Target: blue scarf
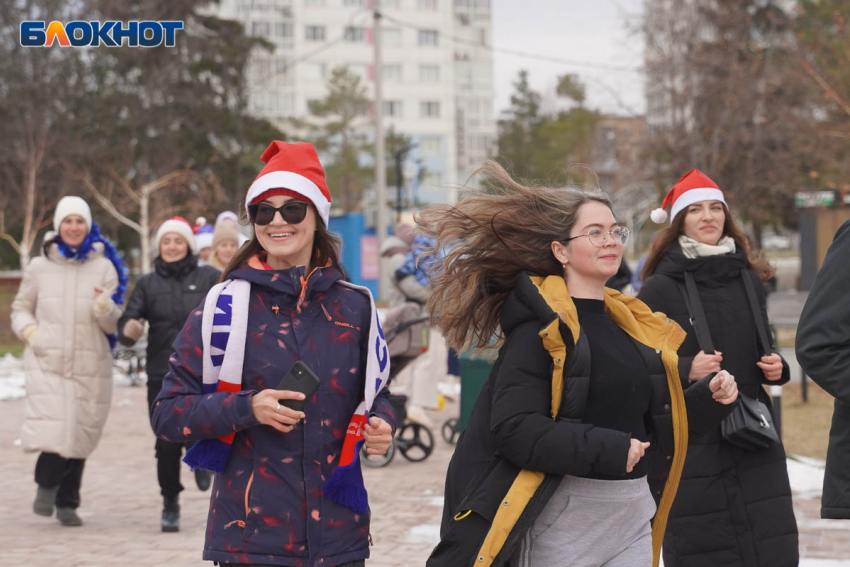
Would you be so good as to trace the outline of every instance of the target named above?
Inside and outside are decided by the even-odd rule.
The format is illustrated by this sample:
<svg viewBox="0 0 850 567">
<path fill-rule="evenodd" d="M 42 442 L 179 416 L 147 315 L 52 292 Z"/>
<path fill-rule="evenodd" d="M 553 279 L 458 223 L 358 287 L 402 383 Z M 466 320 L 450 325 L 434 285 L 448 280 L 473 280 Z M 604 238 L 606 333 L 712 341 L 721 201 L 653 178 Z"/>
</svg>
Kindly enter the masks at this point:
<svg viewBox="0 0 850 567">
<path fill-rule="evenodd" d="M 118 305 L 123 304 L 128 282 L 127 269 L 117 250 L 111 242 L 102 235 L 96 222 L 92 222 L 91 228 L 82 244 L 76 249 L 68 245 L 57 235 L 54 240 L 61 255 L 70 260 L 84 262 L 88 259 L 88 255 L 94 250 L 94 243 L 99 242 L 104 245 L 104 256 L 110 260 L 117 272 L 119 284 L 111 298 Z M 112 351 L 116 348 L 118 339 L 116 334 L 106 334 Z"/>
</svg>

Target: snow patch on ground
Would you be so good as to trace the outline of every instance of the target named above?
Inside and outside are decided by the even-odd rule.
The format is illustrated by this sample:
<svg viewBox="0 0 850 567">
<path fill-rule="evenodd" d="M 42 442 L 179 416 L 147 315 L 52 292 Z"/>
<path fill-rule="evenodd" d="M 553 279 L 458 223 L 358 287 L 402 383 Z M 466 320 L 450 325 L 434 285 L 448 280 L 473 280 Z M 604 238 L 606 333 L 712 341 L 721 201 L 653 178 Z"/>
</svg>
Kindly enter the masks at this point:
<svg viewBox="0 0 850 567">
<path fill-rule="evenodd" d="M 795 498 L 817 498 L 821 496 L 824 477 L 824 463 L 819 460 L 794 457 L 787 459 L 787 466 L 791 488 L 794 494 Z"/>
<path fill-rule="evenodd" d="M 7 354 L 0 359 L 0 401 L 19 399 L 25 397 L 25 376 L 22 358 L 15 357 L 11 354 Z M 114 385 L 119 386 L 136 386 L 145 384 L 147 379 L 144 371 L 136 372 L 130 372 L 130 362 L 126 360 L 116 360 L 113 365 Z"/>
<path fill-rule="evenodd" d="M 13 400 L 25 397 L 23 363 L 22 359 L 16 357 L 11 354 L 7 354 L 0 359 L 0 400 Z"/>
<path fill-rule="evenodd" d="M 409 529 L 401 538 L 400 543 L 430 544 L 435 545 L 439 543 L 440 539 L 440 524 L 423 524 Z"/>
</svg>

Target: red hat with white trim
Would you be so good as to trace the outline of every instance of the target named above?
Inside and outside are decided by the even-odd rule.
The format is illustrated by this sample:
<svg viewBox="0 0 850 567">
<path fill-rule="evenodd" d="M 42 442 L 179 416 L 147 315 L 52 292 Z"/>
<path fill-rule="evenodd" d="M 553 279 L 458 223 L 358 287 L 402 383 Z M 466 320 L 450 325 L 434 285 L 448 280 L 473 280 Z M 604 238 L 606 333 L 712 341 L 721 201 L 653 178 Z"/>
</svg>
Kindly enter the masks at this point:
<svg viewBox="0 0 850 567">
<path fill-rule="evenodd" d="M 703 201 L 719 201 L 726 204 L 723 193 L 714 181 L 697 169 L 693 169 L 681 177 L 668 193 L 663 201 L 661 208 L 654 209 L 651 213 L 650 217 L 653 222 L 660 224 L 668 219 L 665 209 L 668 205 L 672 205 L 670 219 L 674 219 L 678 213 L 695 203 Z"/>
<path fill-rule="evenodd" d="M 174 216 L 161 224 L 156 233 L 155 238 L 155 254 L 159 253 L 159 246 L 161 241 L 165 234 L 172 233 L 180 235 L 187 243 L 192 254 L 196 254 L 198 250 L 193 228 L 186 219 L 181 216 Z"/>
<path fill-rule="evenodd" d="M 247 207 L 273 195 L 288 195 L 309 202 L 314 205 L 325 226 L 328 225 L 331 203 L 331 195 L 326 183 L 323 169 L 314 146 L 308 143 L 288 143 L 280 141 L 273 141 L 260 158 L 266 164 L 248 190 L 245 203 Z"/>
</svg>

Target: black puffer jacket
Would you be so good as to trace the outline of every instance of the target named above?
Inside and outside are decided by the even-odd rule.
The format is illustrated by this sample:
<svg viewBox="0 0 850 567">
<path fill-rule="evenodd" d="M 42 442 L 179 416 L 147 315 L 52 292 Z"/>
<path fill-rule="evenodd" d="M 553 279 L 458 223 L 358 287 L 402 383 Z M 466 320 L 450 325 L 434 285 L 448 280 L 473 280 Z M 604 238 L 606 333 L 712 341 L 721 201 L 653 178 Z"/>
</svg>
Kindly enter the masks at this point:
<svg viewBox="0 0 850 567">
<path fill-rule="evenodd" d="M 507 338 L 488 379 L 478 397 L 467 428 L 459 440 L 447 474 L 440 543 L 429 558 L 427 567 L 456 567 L 464 565 L 504 565 L 521 539 L 557 488 L 563 475 L 583 476 L 593 471 L 625 476 L 630 436 L 622 432 L 595 427 L 581 422 L 586 406 L 590 375 L 590 347 L 586 336 L 579 331 L 577 315 L 571 300 L 553 306 L 528 275 L 523 275 L 501 310 L 501 326 Z M 661 534 L 679 476 L 667 483 L 672 467 L 681 471 L 681 457 L 675 441 L 679 435 L 684 454 L 684 427 L 694 434 L 704 433 L 722 420 L 730 409 L 714 401 L 706 379 L 682 394 L 680 389 L 672 396 L 661 351 L 635 340 L 635 346 L 644 358 L 650 373 L 652 393 L 646 427 L 652 442 L 646 457 L 650 460 L 649 485 L 659 506 L 655 520 L 663 519 L 657 529 Z M 678 326 L 658 316 L 654 326 L 645 321 L 654 317 L 639 301 L 617 294 L 610 304 L 626 314 L 628 309 L 640 310 L 640 315 L 630 312 L 622 318 L 631 322 L 627 332 L 645 336 L 660 349 L 674 344 L 664 355 L 672 359 L 683 334 Z M 514 525 L 505 525 L 497 519 L 497 512 L 509 503 L 505 495 L 517 488 L 521 471 L 546 473 Z M 487 532 L 508 533 L 503 545 L 489 548 L 494 558 L 479 549 Z M 556 350 L 549 350 L 553 334 L 559 331 L 569 355 L 562 361 Z M 563 391 L 556 421 L 549 415 L 554 399 L 553 389 Z M 558 369 L 562 363 L 563 387 L 559 383 Z"/>
<path fill-rule="evenodd" d="M 759 452 L 748 452 L 724 441 L 719 425 L 706 435 L 691 437 L 680 487 L 672 509 L 664 543 L 664 562 L 667 567 L 781 567 L 798 565 L 798 537 L 783 446 L 779 443 Z M 781 385 L 790 379 L 788 364 L 783 362 L 783 375 L 779 381 L 769 383 L 756 363 L 760 358 L 755 323 L 747 298 L 741 270 L 748 266 L 744 252 L 692 259 L 687 259 L 676 241 L 662 259 L 653 275 L 646 280 L 638 297 L 652 309 L 666 313 L 689 333 L 679 350 L 680 371 L 685 387 L 692 388 L 686 381 L 691 362 L 699 349 L 680 287 L 686 270 L 693 273 L 715 348 L 723 354 L 721 367 L 735 376 L 740 392 L 772 406 L 762 384 Z M 756 273 L 749 270 L 745 274 L 753 280 L 761 309 L 759 315 L 767 325 L 766 303 L 763 286 Z"/>
<path fill-rule="evenodd" d="M 846 298 L 850 272 L 850 221 L 846 221 L 838 230 L 812 287 L 799 321 L 796 339 L 796 356 L 807 374 L 819 385 L 835 397 L 834 410 L 830 432 L 822 499 L 821 517 L 831 519 L 850 519 L 850 345 L 850 327 L 850 301 Z"/>
<path fill-rule="evenodd" d="M 141 277 L 135 287 L 123 315 L 118 323 L 119 339 L 125 346 L 130 346 L 136 342 L 123 334 L 124 324 L 131 319 L 143 319 L 149 321 L 149 330 L 146 357 L 146 369 L 149 381 L 161 381 L 168 371 L 168 359 L 173 351 L 172 344 L 179 334 L 192 310 L 199 306 L 212 286 L 216 284 L 221 274 L 218 270 L 209 266 L 199 267 L 195 256 L 189 255 L 182 260 L 168 264 L 158 257 L 155 264 L 155 270 Z"/>
</svg>

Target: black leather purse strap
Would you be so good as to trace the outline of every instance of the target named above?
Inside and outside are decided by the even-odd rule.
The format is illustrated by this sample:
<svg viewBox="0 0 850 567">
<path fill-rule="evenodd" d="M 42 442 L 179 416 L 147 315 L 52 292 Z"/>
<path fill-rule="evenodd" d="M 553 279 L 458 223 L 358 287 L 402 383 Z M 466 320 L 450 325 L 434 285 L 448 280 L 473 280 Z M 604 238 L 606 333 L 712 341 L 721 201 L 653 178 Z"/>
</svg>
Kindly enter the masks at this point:
<svg viewBox="0 0 850 567">
<path fill-rule="evenodd" d="M 714 348 L 703 307 L 699 295 L 692 273 L 685 271 L 684 274 L 685 286 L 680 288 L 688 311 L 691 325 L 694 329 L 698 345 L 705 354 L 714 354 Z"/>
<path fill-rule="evenodd" d="M 769 337 L 762 318 L 761 313 L 754 286 L 751 277 L 746 269 L 742 269 L 741 273 L 754 321 L 760 346 L 762 350 L 762 355 L 771 355 L 773 351 Z"/>
</svg>

